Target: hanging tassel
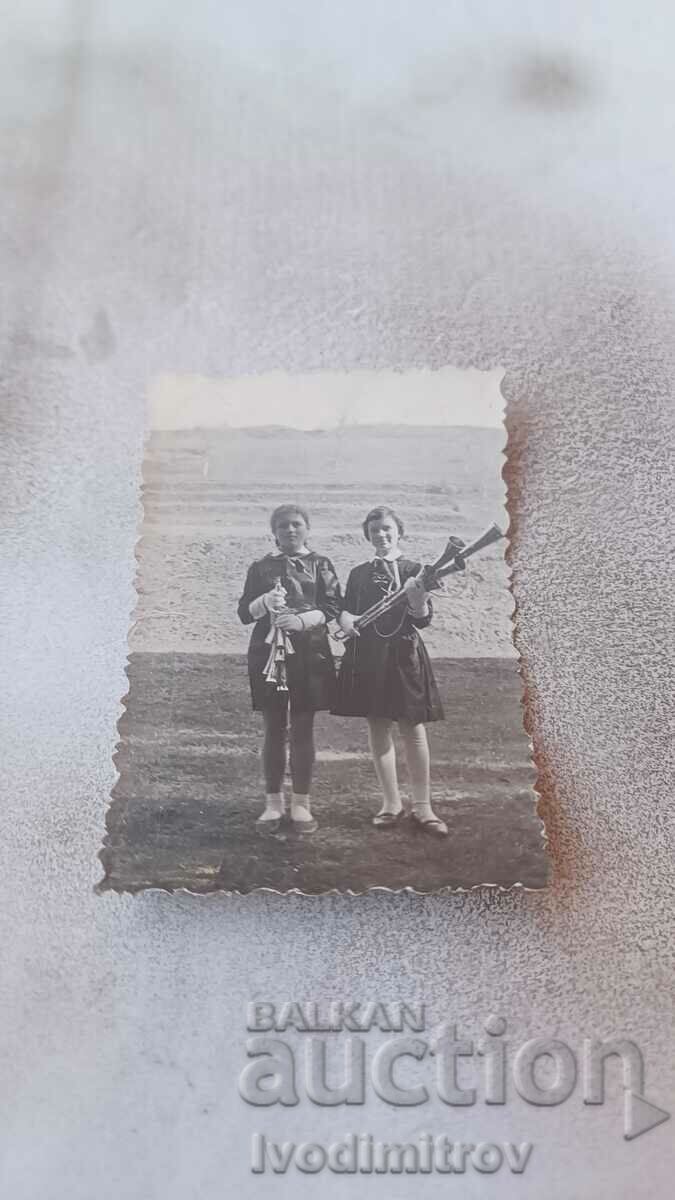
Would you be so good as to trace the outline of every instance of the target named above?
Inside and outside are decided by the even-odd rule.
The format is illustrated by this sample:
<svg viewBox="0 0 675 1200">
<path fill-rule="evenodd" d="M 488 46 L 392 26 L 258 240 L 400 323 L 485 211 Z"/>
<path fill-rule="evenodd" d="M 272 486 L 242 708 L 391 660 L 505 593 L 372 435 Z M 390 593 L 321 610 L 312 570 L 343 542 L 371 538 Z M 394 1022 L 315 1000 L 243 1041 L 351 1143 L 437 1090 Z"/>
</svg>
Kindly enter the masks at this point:
<svg viewBox="0 0 675 1200">
<path fill-rule="evenodd" d="M 270 644 L 270 652 L 263 670 L 263 674 L 267 682 L 275 686 L 277 691 L 288 691 L 286 661 L 288 656 L 295 652 L 291 643 L 285 632 L 273 626 L 265 641 Z"/>
</svg>

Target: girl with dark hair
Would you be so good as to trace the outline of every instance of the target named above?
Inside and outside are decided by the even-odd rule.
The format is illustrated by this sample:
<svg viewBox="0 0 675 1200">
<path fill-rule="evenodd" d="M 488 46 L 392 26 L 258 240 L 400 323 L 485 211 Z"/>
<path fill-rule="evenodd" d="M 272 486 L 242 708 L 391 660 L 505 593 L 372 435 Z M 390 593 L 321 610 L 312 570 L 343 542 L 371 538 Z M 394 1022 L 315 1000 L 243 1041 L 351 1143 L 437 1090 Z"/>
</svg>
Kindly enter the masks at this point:
<svg viewBox="0 0 675 1200">
<path fill-rule="evenodd" d="M 255 826 L 260 832 L 275 833 L 285 813 L 283 783 L 286 767 L 286 744 L 290 732 L 290 770 L 293 790 L 290 809 L 291 826 L 299 833 L 312 833 L 318 826 L 311 812 L 310 789 L 314 759 L 313 723 L 315 711 L 330 709 L 335 697 L 335 670 L 326 630 L 327 621 L 337 618 L 342 604 L 338 578 L 329 559 L 306 547 L 310 521 L 305 509 L 295 504 L 283 504 L 274 510 L 269 523 L 278 549 L 250 565 L 237 611 L 243 624 L 255 623 L 248 649 L 248 667 L 253 709 L 262 712 L 264 721 L 263 762 L 267 803 Z M 266 668 L 271 650 L 267 638 L 273 625 L 284 633 L 290 644 L 286 664 L 287 682 L 284 690 L 274 682 L 268 682 Z"/>
<path fill-rule="evenodd" d="M 372 820 L 375 827 L 386 828 L 396 825 L 404 812 L 397 781 L 396 754 L 392 733 L 393 723 L 397 721 L 403 742 L 411 781 L 412 805 L 409 817 L 415 828 L 437 836 L 447 836 L 448 828 L 431 808 L 429 751 L 425 723 L 440 720 L 444 716 L 429 657 L 418 630 L 431 624 L 432 603 L 419 578 L 420 564 L 403 556 L 398 544 L 405 531 L 401 520 L 391 508 L 379 505 L 368 513 L 361 528 L 376 552 L 374 558 L 355 567 L 350 573 L 339 623 L 347 641 L 338 676 L 338 697 L 332 711 L 336 715 L 366 717 L 368 722 L 369 743 L 376 773 L 383 795 L 382 807 Z M 354 619 L 401 585 L 407 593 L 407 603 L 396 606 L 359 631 Z"/>
</svg>

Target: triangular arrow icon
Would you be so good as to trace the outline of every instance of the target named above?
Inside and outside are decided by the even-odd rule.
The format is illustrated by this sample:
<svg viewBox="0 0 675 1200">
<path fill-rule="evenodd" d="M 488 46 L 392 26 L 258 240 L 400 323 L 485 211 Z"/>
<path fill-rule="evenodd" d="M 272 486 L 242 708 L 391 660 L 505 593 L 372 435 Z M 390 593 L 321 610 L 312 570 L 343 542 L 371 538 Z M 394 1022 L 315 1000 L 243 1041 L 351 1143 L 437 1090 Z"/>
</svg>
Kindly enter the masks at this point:
<svg viewBox="0 0 675 1200">
<path fill-rule="evenodd" d="M 658 1126 L 670 1118 L 670 1113 L 647 1101 L 644 1097 L 627 1089 L 625 1095 L 624 1120 L 624 1136 L 625 1140 L 631 1140 Z"/>
</svg>

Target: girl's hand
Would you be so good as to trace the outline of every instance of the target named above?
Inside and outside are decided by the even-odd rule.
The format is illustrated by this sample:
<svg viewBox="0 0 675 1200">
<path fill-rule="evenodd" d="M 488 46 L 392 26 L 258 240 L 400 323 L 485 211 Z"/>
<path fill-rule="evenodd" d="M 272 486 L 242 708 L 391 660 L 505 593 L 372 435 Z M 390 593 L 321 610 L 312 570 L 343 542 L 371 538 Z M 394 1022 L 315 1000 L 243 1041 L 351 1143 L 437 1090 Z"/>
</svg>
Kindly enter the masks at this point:
<svg viewBox="0 0 675 1200">
<path fill-rule="evenodd" d="M 408 579 L 403 586 L 403 589 L 406 594 L 409 608 L 414 614 L 419 616 L 426 615 L 428 598 L 429 593 L 425 589 L 420 577 L 413 576 Z"/>
<path fill-rule="evenodd" d="M 355 624 L 357 617 L 346 610 L 342 610 L 338 619 L 338 623 L 346 638 L 360 636 L 359 631 Z"/>
<path fill-rule="evenodd" d="M 282 587 L 275 587 L 268 592 L 262 597 L 265 608 L 271 613 L 277 613 L 282 611 L 286 606 L 286 590 Z"/>
<path fill-rule="evenodd" d="M 280 629 L 285 632 L 301 632 L 305 629 L 305 625 L 300 615 L 290 612 L 285 612 L 275 616 L 274 623 L 277 629 Z"/>
</svg>

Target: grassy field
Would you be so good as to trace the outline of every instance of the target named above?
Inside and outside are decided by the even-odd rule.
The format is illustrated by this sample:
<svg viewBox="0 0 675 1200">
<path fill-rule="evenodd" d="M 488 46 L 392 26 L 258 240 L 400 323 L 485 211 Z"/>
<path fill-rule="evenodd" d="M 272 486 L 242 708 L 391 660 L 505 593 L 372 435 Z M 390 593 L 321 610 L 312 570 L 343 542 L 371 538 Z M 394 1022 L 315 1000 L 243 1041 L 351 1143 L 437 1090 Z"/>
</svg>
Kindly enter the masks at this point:
<svg viewBox="0 0 675 1200">
<path fill-rule="evenodd" d="M 108 835 L 103 856 L 107 887 L 135 889 L 156 886 L 205 892 L 222 888 L 245 892 L 257 887 L 322 892 L 332 889 L 362 891 L 370 886 L 413 887 L 421 891 L 482 884 L 545 886 L 548 862 L 531 791 L 532 771 L 521 719 L 520 686 L 513 661 L 506 659 L 436 659 L 434 666 L 448 719 L 429 728 L 433 762 L 432 787 L 434 806 L 450 825 L 450 837 L 441 841 L 403 828 L 387 832 L 373 828 L 368 820 L 379 805 L 379 793 L 367 750 L 365 722 L 321 715 L 317 720 L 318 751 L 313 807 L 321 825 L 314 836 L 302 839 L 286 831 L 269 838 L 256 834 L 253 823 L 261 808 L 260 718 L 251 712 L 244 656 L 136 652 L 129 663 L 130 692 L 120 726 L 121 742 L 116 759 L 120 774 L 108 820 Z"/>
</svg>

